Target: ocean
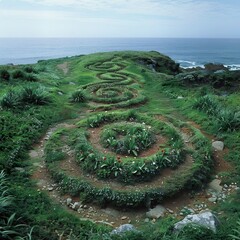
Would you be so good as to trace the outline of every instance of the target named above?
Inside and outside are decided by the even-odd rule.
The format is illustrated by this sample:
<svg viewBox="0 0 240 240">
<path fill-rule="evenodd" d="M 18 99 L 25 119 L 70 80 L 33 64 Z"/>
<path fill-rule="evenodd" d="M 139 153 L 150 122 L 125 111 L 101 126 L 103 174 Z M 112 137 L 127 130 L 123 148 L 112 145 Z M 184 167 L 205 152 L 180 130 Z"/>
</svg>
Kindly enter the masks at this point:
<svg viewBox="0 0 240 240">
<path fill-rule="evenodd" d="M 203 39 L 163 38 L 0 38 L 0 63 L 1 65 L 13 63 L 14 64 L 28 64 L 35 63 L 39 60 L 41 60 L 86 54 L 98 52 L 102 52 L 128 50 L 150 51 L 152 50 L 157 51 L 169 56 L 185 68 L 200 66 L 210 62 L 223 64 L 233 70 L 240 69 L 240 39 Z"/>
</svg>

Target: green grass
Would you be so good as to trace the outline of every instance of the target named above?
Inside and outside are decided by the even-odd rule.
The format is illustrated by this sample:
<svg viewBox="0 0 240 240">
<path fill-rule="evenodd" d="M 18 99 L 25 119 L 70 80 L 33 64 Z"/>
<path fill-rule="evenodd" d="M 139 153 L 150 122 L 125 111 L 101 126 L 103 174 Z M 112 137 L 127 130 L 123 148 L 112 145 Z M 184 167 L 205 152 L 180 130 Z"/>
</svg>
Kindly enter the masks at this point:
<svg viewBox="0 0 240 240">
<path fill-rule="evenodd" d="M 83 128 L 92 123 L 94 127 L 100 125 L 101 117 L 97 117 L 95 112 L 89 114 L 89 110 L 93 111 L 104 110 L 110 111 L 117 108 L 115 116 L 120 115 L 131 107 L 140 115 L 144 113 L 151 117 L 162 115 L 172 115 L 172 120 L 165 116 L 176 128 L 181 129 L 185 121 L 194 120 L 206 131 L 224 142 L 229 151 L 225 158 L 234 165 L 234 171 L 226 173 L 222 173 L 226 182 L 236 182 L 240 184 L 239 174 L 240 168 L 239 159 L 240 155 L 239 132 L 239 82 L 237 73 L 228 73 L 214 77 L 207 75 L 207 81 L 202 81 L 202 75 L 197 76 L 195 81 L 184 82 L 181 75 L 174 77 L 179 71 L 177 64 L 167 57 L 156 52 L 137 52 L 128 51 L 95 54 L 43 61 L 33 65 L 5 66 L 0 66 L 0 81 L 1 85 L 0 94 L 1 103 L 0 122 L 0 169 L 4 171 L 8 180 L 6 185 L 13 202 L 1 215 L 0 229 L 14 229 L 18 235 L 27 239 L 29 233 L 33 239 L 58 239 L 56 232 L 64 233 L 64 238 L 79 239 L 152 239 L 177 239 L 181 240 L 190 239 L 232 239 L 239 231 L 239 192 L 232 196 L 230 200 L 217 206 L 215 210 L 224 212 L 220 219 L 222 223 L 215 235 L 204 229 L 188 228 L 176 235 L 172 233 L 172 227 L 176 219 L 163 219 L 156 225 L 141 226 L 141 233 L 130 233 L 123 236 L 109 237 L 110 229 L 103 226 L 81 221 L 51 201 L 47 195 L 38 191 L 31 179 L 29 170 L 32 164 L 27 154 L 32 145 L 39 140 L 44 133 L 52 124 L 71 119 L 82 117 L 90 120 L 82 122 Z M 186 172 L 167 183 L 166 191 L 178 191 L 182 186 L 197 187 L 210 176 L 211 166 L 209 143 L 194 127 L 192 132 L 195 137 L 191 139 L 197 150 L 193 155 L 197 162 L 191 170 L 197 174 L 192 175 Z M 59 141 L 59 135 L 64 134 L 60 132 L 52 136 L 54 140 L 49 142 L 45 149 L 48 154 L 47 160 L 51 165 L 62 161 L 67 157 L 61 149 L 63 141 Z M 110 192 L 109 188 L 99 189 L 91 189 L 87 183 L 82 183 L 86 198 L 94 198 L 93 190 L 99 196 L 98 200 L 103 202 L 107 200 Z M 68 190 L 68 183 L 73 184 L 72 193 L 77 192 L 80 183 L 58 172 L 59 169 L 50 168 L 56 180 L 63 180 L 62 185 Z M 145 196 L 140 193 L 132 194 L 130 200 L 124 195 L 119 194 L 118 205 L 123 206 L 129 201 L 132 205 L 146 200 Z M 57 65 L 67 62 L 69 71 L 65 74 Z M 170 134 L 174 139 L 171 144 L 178 144 L 177 138 L 170 129 L 166 134 Z M 98 177 L 103 178 L 109 177 L 109 171 L 102 171 Z M 109 167 L 116 167 L 116 161 L 109 157 Z M 22 173 L 16 173 L 15 167 L 23 167 L 26 171 Z M 200 167 L 199 163 L 203 158 L 205 154 L 206 167 Z M 156 71 L 152 71 L 152 58 L 157 62 Z M 78 144 L 85 141 L 87 135 L 80 135 Z M 80 131 L 72 131 L 71 136 L 77 136 Z M 25 228 L 19 228 L 19 224 L 26 224 Z M 85 168 L 95 167 L 88 163 Z M 145 118 L 139 118 L 140 123 Z M 185 181 L 190 177 L 192 181 Z M 152 192 L 154 197 L 157 192 Z M 136 164 L 136 168 L 142 167 Z"/>
</svg>

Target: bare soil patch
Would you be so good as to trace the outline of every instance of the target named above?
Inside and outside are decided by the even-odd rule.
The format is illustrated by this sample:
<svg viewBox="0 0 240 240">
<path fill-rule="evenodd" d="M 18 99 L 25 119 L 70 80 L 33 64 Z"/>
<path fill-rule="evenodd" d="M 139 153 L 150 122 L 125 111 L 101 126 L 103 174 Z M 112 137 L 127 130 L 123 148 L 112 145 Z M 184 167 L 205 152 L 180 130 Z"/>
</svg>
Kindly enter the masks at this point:
<svg viewBox="0 0 240 240">
<path fill-rule="evenodd" d="M 62 70 L 65 75 L 69 72 L 69 69 L 68 62 L 64 62 L 64 63 L 57 65 L 58 68 Z"/>
</svg>

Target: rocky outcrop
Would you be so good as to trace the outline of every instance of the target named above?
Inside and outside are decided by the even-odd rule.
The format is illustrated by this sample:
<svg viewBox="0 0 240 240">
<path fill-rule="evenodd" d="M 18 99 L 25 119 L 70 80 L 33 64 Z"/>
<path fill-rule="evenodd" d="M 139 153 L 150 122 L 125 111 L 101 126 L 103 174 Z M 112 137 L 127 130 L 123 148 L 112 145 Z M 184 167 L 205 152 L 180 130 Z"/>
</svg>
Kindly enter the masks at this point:
<svg viewBox="0 0 240 240">
<path fill-rule="evenodd" d="M 217 218 L 212 212 L 208 211 L 197 214 L 194 214 L 188 215 L 181 221 L 175 224 L 174 226 L 174 230 L 177 232 L 184 228 L 186 225 L 193 224 L 201 226 L 211 230 L 214 232 L 216 232 L 217 227 L 219 224 L 219 222 Z"/>
</svg>

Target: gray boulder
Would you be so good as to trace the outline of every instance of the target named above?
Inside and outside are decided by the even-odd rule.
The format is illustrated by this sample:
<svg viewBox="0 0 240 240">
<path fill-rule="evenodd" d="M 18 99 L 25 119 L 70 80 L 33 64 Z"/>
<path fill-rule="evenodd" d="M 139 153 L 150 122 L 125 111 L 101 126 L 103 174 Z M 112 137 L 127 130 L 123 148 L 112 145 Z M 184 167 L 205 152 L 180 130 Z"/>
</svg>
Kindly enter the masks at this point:
<svg viewBox="0 0 240 240">
<path fill-rule="evenodd" d="M 115 234 L 119 235 L 129 231 L 133 231 L 138 232 L 135 227 L 131 224 L 125 224 L 123 225 L 122 225 L 112 231 L 111 234 Z"/>
<path fill-rule="evenodd" d="M 215 150 L 222 151 L 224 148 L 224 143 L 221 141 L 214 141 L 213 143 L 212 141 L 212 146 Z"/>
<path fill-rule="evenodd" d="M 72 199 L 71 198 L 67 198 L 66 201 L 67 206 L 70 206 L 68 205 L 72 204 Z"/>
<path fill-rule="evenodd" d="M 163 206 L 159 205 L 156 206 L 156 207 L 152 209 L 148 212 L 146 214 L 147 217 L 150 218 L 157 219 L 163 216 L 164 216 L 165 212 L 167 211 Z"/>
<path fill-rule="evenodd" d="M 174 225 L 174 229 L 175 231 L 179 231 L 187 225 L 190 224 L 195 224 L 200 226 L 205 227 L 213 231 L 214 232 L 216 232 L 217 224 L 218 226 L 219 222 L 217 218 L 214 214 L 209 211 L 208 211 L 197 214 L 194 214 L 186 216 L 183 220 L 179 222 Z"/>
<path fill-rule="evenodd" d="M 221 185 L 221 180 L 219 179 L 215 179 L 211 181 L 208 185 L 208 190 L 211 191 L 218 193 L 222 192 L 223 188 Z"/>
</svg>

